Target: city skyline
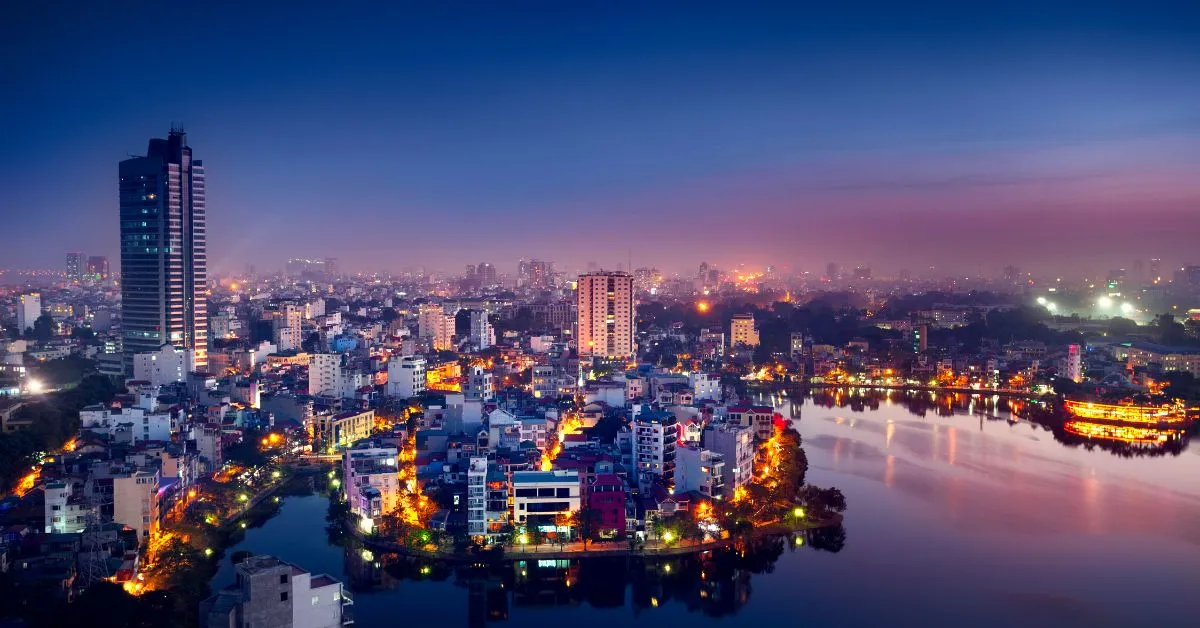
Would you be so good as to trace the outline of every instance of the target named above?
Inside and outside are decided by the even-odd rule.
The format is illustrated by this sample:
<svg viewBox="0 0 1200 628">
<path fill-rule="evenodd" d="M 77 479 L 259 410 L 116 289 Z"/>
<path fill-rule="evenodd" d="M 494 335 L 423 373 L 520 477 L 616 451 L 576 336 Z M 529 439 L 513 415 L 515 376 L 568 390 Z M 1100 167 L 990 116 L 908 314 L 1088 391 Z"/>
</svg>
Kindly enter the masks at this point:
<svg viewBox="0 0 1200 628">
<path fill-rule="evenodd" d="M 1069 4 L 900 13 L 881 5 L 874 11 L 764 7 L 734 11 L 703 5 L 683 16 L 665 6 L 575 4 L 541 9 L 536 16 L 483 4 L 469 11 L 398 5 L 373 14 L 325 8 L 277 15 L 253 6 L 240 22 L 180 7 L 149 5 L 137 12 L 33 8 L 13 16 L 4 56 L 43 61 L 9 68 L 13 97 L 0 106 L 15 128 L 0 152 L 0 198 L 13 228 L 0 237 L 0 266 L 58 267 L 63 251 L 81 250 L 117 258 L 113 164 L 174 121 L 185 127 L 210 164 L 214 272 L 237 272 L 247 263 L 270 269 L 305 253 L 338 258 L 349 272 L 423 266 L 451 271 L 476 258 L 511 266 L 520 255 L 556 260 L 562 268 L 626 263 L 683 273 L 702 260 L 727 268 L 739 263 L 817 270 L 830 260 L 887 273 L 960 263 L 972 272 L 1014 264 L 1035 272 L 1073 273 L 1130 265 L 1134 259 L 1163 258 L 1170 267 L 1193 262 L 1191 243 L 1198 234 L 1200 121 L 1193 112 L 1200 93 L 1200 45 L 1190 34 L 1191 14 L 1103 4 L 1080 16 Z M 135 57 L 160 96 L 149 100 L 123 86 L 123 63 Z M 190 44 L 155 55 L 138 33 L 168 28 Z M 53 230 L 63 245 L 51 250 L 23 234 Z"/>
</svg>

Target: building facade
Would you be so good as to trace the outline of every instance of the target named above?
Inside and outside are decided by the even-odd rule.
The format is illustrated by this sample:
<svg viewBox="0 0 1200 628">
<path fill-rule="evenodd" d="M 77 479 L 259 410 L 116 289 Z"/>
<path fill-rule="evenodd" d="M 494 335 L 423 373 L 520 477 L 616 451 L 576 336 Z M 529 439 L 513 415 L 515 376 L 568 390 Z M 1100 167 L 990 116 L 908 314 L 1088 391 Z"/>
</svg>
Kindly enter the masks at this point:
<svg viewBox="0 0 1200 628">
<path fill-rule="evenodd" d="M 757 347 L 759 343 L 759 335 L 755 325 L 755 320 L 753 314 L 737 314 L 732 317 L 730 331 L 730 342 L 731 346 L 736 347 L 740 346 L 747 347 Z"/>
<path fill-rule="evenodd" d="M 646 492 L 656 482 L 671 483 L 674 479 L 676 449 L 679 427 L 677 418 L 670 412 L 651 410 L 642 410 L 633 421 L 634 458 L 640 488 Z"/>
<path fill-rule="evenodd" d="M 390 397 L 409 398 L 422 394 L 426 388 L 426 371 L 427 363 L 424 358 L 412 356 L 392 357 L 388 363 L 388 375 L 387 392 Z"/>
<path fill-rule="evenodd" d="M 633 279 L 629 274 L 621 272 L 599 272 L 580 275 L 578 283 L 578 325 L 577 346 L 580 356 L 621 358 L 632 357 L 636 353 L 635 338 L 636 334 Z"/>
</svg>

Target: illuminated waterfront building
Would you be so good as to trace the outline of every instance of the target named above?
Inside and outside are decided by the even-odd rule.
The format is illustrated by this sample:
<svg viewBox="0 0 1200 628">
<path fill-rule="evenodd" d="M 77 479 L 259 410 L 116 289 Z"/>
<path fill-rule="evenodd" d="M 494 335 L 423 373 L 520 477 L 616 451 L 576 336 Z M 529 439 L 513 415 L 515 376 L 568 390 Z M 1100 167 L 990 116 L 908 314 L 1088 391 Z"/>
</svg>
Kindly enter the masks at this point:
<svg viewBox="0 0 1200 628">
<path fill-rule="evenodd" d="M 1066 363 L 1066 372 L 1067 378 L 1076 383 L 1082 382 L 1082 364 L 1081 347 L 1077 344 L 1070 344 L 1068 348 Z"/>
<path fill-rule="evenodd" d="M 347 608 L 352 602 L 341 582 L 326 574 L 315 575 L 301 568 L 271 556 L 260 555 L 247 558 L 235 566 L 235 584 L 200 603 L 200 628 L 339 628 L 353 624 Z"/>
<path fill-rule="evenodd" d="M 633 456 L 637 471 L 637 480 L 642 490 L 647 491 L 657 481 L 673 482 L 676 462 L 676 448 L 679 435 L 678 421 L 674 414 L 644 406 L 633 421 Z"/>
<path fill-rule="evenodd" d="M 556 531 L 557 517 L 579 511 L 581 502 L 581 488 L 579 476 L 576 471 L 556 470 L 554 471 L 517 471 L 512 474 L 513 507 L 512 516 L 514 524 L 535 527 L 546 532 Z"/>
<path fill-rule="evenodd" d="M 722 455 L 725 462 L 723 469 L 725 492 L 730 495 L 736 488 L 747 485 L 753 477 L 753 465 L 755 450 L 753 428 L 732 423 L 711 424 L 702 431 L 701 442 L 703 447 Z"/>
<path fill-rule="evenodd" d="M 1113 346 L 1113 352 L 1114 358 L 1126 362 L 1128 368 L 1155 366 L 1164 371 L 1176 371 L 1187 372 L 1196 377 L 1200 377 L 1200 349 L 1189 347 L 1176 347 L 1144 342 L 1133 342 Z"/>
<path fill-rule="evenodd" d="M 343 471 L 342 478 L 344 495 L 351 513 L 367 520 L 374 520 L 397 509 L 399 503 L 400 487 L 397 462 L 398 452 L 397 448 L 369 442 L 358 443 L 343 453 Z"/>
<path fill-rule="evenodd" d="M 677 450 L 674 474 L 674 490 L 679 493 L 691 491 L 696 491 L 714 500 L 722 499 L 726 493 L 724 478 L 726 462 L 722 454 L 697 447 L 682 447 Z"/>
<path fill-rule="evenodd" d="M 578 289 L 578 332 L 577 345 L 580 356 L 593 357 L 626 358 L 635 355 L 635 317 L 633 279 L 629 274 L 621 272 L 597 272 L 579 276 Z"/>
<path fill-rule="evenodd" d="M 124 367 L 127 374 L 132 373 L 134 355 L 158 350 L 165 343 L 193 353 L 193 367 L 200 371 L 207 367 L 207 258 L 205 172 L 201 160 L 194 160 L 184 132 L 173 128 L 167 139 L 150 139 L 146 156 L 123 160 L 119 167 L 122 323 Z"/>
</svg>

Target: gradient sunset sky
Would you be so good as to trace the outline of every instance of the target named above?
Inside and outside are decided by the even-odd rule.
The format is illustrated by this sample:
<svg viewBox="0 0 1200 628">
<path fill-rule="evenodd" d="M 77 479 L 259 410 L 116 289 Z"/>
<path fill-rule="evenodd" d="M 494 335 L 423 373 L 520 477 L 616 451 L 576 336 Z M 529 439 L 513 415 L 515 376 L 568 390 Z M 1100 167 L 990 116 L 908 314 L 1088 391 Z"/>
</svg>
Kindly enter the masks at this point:
<svg viewBox="0 0 1200 628">
<path fill-rule="evenodd" d="M 6 3 L 0 10 L 0 214 L 0 267 L 60 267 L 68 249 L 117 257 L 117 163 L 180 123 L 207 170 L 211 263 L 215 270 L 277 269 L 291 256 L 338 257 L 348 270 L 445 268 L 487 260 L 508 271 L 522 255 L 553 259 L 566 270 L 594 261 L 609 268 L 626 261 L 682 272 L 704 260 L 726 266 L 740 262 L 818 271 L 828 262 L 872 265 L 879 274 L 929 266 L 995 273 L 1005 264 L 1055 273 L 1094 272 L 1160 256 L 1171 266 L 1200 260 L 1200 2 L 793 3 L 529 2 L 293 3 L 226 2 Z"/>
</svg>

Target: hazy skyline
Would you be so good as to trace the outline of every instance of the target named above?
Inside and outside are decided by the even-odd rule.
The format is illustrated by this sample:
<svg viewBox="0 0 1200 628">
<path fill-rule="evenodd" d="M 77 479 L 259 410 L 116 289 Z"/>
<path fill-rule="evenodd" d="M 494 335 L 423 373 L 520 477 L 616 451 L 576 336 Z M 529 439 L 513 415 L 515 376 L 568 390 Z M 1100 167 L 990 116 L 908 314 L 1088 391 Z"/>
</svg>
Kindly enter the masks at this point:
<svg viewBox="0 0 1200 628">
<path fill-rule="evenodd" d="M 1041 2 L 991 8 L 950 3 L 812 8 L 748 4 L 583 2 L 341 5 L 292 3 L 276 11 L 254 3 L 130 4 L 5 6 L 0 15 L 5 140 L 0 143 L 0 267 L 60 267 L 65 250 L 117 257 L 117 163 L 180 123 L 208 173 L 210 264 L 217 273 L 250 265 L 277 270 L 292 256 L 337 257 L 347 271 L 424 266 L 449 270 L 486 260 L 509 272 L 522 255 L 554 260 L 565 268 L 632 262 L 674 272 L 693 269 L 702 260 L 727 267 L 739 262 L 821 271 L 826 261 L 870 265 L 879 273 L 958 265 L 965 273 L 995 273 L 1007 263 L 1032 271 L 1091 272 L 1161 256 L 1167 268 L 1200 260 L 1200 47 L 1199 8 L 1189 3 L 1103 3 Z"/>
</svg>

